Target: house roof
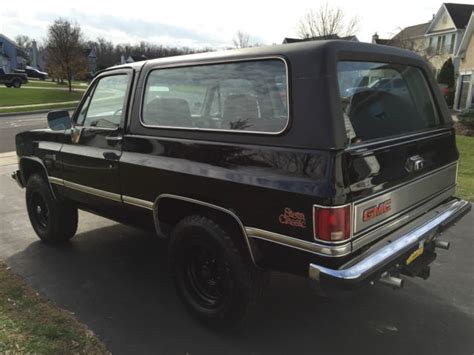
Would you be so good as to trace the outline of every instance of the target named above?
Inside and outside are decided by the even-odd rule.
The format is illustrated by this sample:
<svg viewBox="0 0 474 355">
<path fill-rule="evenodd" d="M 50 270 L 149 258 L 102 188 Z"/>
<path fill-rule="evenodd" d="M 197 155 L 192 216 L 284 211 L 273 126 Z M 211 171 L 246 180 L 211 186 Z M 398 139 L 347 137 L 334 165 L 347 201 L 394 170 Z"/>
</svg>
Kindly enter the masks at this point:
<svg viewBox="0 0 474 355">
<path fill-rule="evenodd" d="M 472 13 L 474 10 L 474 5 L 468 4 L 444 3 L 445 6 L 455 25 L 457 29 L 462 29 L 466 28 Z"/>
<path fill-rule="evenodd" d="M 8 37 L 7 36 L 0 33 L 0 38 L 2 38 L 7 41 L 11 43 L 13 45 L 18 48 L 19 47 L 17 43 L 13 40 Z"/>
<path fill-rule="evenodd" d="M 464 57 L 464 53 L 465 53 L 471 41 L 473 33 L 474 33 L 474 12 L 470 15 L 470 19 L 466 27 L 466 30 L 462 38 L 461 44 L 460 45 L 456 54 L 456 57 Z"/>
<path fill-rule="evenodd" d="M 390 45 L 392 43 L 392 39 L 384 39 L 378 38 L 374 40 L 375 45 L 376 44 L 385 45 Z"/>
<path fill-rule="evenodd" d="M 302 42 L 310 41 L 329 40 L 339 40 L 358 41 L 357 37 L 353 35 L 354 36 L 349 36 L 341 37 L 336 34 L 328 34 L 330 35 L 319 36 L 304 38 L 289 38 L 285 37 L 282 43 L 284 44 Z"/>
<path fill-rule="evenodd" d="M 420 24 L 406 27 L 393 37 L 392 40 L 405 40 L 424 36 L 431 22 L 427 22 L 427 23 Z"/>
</svg>

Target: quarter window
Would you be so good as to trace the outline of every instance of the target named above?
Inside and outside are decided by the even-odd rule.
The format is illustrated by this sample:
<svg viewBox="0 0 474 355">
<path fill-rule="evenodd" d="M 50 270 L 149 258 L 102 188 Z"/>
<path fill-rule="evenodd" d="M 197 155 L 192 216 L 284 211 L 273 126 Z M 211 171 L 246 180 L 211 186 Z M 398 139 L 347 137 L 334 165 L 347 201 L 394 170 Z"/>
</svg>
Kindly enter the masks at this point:
<svg viewBox="0 0 474 355">
<path fill-rule="evenodd" d="M 122 118 L 124 105 L 128 84 L 128 76 L 124 74 L 102 77 L 86 99 L 82 107 L 77 120 L 77 125 L 96 127 L 111 128 L 115 128 L 119 126 Z"/>
<path fill-rule="evenodd" d="M 161 127 L 214 130 L 224 130 L 271 133 L 281 132 L 286 127 L 288 120 L 287 97 L 288 93 L 285 63 L 281 60 L 270 59 L 266 60 L 195 66 L 155 70 L 150 73 L 146 83 L 142 114 L 142 120 L 145 125 Z"/>
</svg>

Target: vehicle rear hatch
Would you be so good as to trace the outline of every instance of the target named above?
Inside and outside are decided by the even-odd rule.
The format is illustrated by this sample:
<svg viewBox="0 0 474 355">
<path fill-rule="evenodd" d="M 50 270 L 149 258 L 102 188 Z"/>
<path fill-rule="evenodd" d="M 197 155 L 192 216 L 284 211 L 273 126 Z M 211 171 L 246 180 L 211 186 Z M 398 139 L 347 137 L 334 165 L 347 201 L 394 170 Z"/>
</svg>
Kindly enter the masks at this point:
<svg viewBox="0 0 474 355">
<path fill-rule="evenodd" d="M 455 143 L 455 135 L 448 122 L 441 113 L 439 105 L 444 105 L 435 99 L 435 89 L 427 79 L 428 73 L 421 68 L 407 65 L 389 63 L 354 61 L 340 61 L 337 66 L 339 88 L 348 142 L 348 148 L 344 151 L 345 183 L 348 199 L 354 203 L 352 230 L 353 236 L 359 236 L 373 230 L 380 229 L 390 221 L 395 221 L 391 226 L 402 225 L 446 198 L 453 195 L 456 181 L 458 155 Z"/>
</svg>

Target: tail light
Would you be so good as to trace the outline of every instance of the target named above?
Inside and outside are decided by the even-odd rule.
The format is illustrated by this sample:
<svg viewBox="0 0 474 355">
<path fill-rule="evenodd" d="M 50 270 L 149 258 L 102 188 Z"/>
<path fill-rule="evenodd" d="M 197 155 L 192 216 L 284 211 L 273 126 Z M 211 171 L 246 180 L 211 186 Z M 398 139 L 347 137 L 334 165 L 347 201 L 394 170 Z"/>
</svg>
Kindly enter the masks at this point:
<svg viewBox="0 0 474 355">
<path fill-rule="evenodd" d="M 329 242 L 336 242 L 349 239 L 351 234 L 351 206 L 349 205 L 338 207 L 330 207 L 332 208 L 317 206 L 313 206 L 313 219 L 314 237 L 315 239 Z"/>
</svg>

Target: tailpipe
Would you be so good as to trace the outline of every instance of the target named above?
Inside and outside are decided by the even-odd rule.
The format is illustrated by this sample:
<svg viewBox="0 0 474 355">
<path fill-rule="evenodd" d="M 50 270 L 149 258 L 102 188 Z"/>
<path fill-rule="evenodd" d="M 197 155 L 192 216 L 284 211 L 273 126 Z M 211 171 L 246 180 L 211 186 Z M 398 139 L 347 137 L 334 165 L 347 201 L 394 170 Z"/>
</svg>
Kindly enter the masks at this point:
<svg viewBox="0 0 474 355">
<path fill-rule="evenodd" d="M 378 280 L 381 284 L 389 286 L 393 288 L 394 289 L 401 289 L 404 285 L 404 280 L 400 278 L 393 276 L 389 274 L 385 274 Z"/>
<path fill-rule="evenodd" d="M 434 243 L 436 248 L 438 248 L 448 250 L 450 247 L 450 243 L 446 241 L 439 240 L 435 240 Z"/>
</svg>

